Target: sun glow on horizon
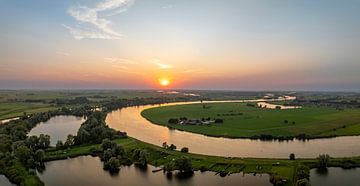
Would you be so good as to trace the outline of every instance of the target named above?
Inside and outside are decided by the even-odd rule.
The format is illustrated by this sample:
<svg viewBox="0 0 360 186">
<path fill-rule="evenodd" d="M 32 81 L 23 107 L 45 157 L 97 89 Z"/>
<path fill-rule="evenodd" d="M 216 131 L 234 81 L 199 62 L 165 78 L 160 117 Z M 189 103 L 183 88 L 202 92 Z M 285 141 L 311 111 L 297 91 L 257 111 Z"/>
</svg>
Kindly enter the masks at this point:
<svg viewBox="0 0 360 186">
<path fill-rule="evenodd" d="M 159 79 L 159 84 L 164 87 L 168 86 L 170 83 L 169 79 L 163 78 L 161 79 Z"/>
</svg>

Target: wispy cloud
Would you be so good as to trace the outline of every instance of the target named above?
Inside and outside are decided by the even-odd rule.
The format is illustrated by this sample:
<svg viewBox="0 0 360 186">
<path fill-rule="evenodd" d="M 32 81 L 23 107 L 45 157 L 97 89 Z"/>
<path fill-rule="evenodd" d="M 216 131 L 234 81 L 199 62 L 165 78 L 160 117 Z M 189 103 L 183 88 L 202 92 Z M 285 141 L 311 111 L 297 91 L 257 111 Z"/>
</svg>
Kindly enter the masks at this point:
<svg viewBox="0 0 360 186">
<path fill-rule="evenodd" d="M 61 51 L 57 51 L 56 54 L 64 56 L 70 56 L 70 53 L 65 52 Z"/>
<path fill-rule="evenodd" d="M 113 63 L 130 64 L 137 64 L 137 62 L 130 59 L 119 58 L 115 57 L 108 57 L 103 59 L 105 60 L 103 61 Z"/>
<path fill-rule="evenodd" d="M 175 5 L 170 5 L 172 4 L 168 5 L 162 6 L 163 9 L 167 9 L 175 7 L 173 6 Z"/>
<path fill-rule="evenodd" d="M 149 62 L 155 65 L 160 69 L 168 69 L 172 68 L 172 66 L 168 64 L 163 63 L 158 59 L 151 59 Z"/>
<path fill-rule="evenodd" d="M 116 15 L 127 10 L 126 8 L 132 4 L 133 0 L 106 0 L 99 3 L 92 8 L 85 6 L 79 6 L 69 7 L 68 14 L 72 16 L 74 19 L 80 23 L 76 27 L 63 24 L 64 27 L 67 28 L 74 38 L 79 40 L 84 38 L 99 39 L 120 39 L 122 34 L 116 31 L 111 27 L 113 24 L 109 19 L 99 16 L 99 12 L 103 12 L 107 13 L 107 17 Z M 85 24 L 89 27 L 84 27 Z"/>
</svg>

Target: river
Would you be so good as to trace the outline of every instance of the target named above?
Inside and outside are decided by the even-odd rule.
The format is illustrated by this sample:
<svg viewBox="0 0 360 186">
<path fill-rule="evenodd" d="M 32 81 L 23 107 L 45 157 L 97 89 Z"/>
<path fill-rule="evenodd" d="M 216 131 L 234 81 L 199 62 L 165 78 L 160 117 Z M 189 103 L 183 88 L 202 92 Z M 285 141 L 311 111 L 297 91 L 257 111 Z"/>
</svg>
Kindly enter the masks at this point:
<svg viewBox="0 0 360 186">
<path fill-rule="evenodd" d="M 239 185 L 246 186 L 252 186 L 254 185 L 269 186 L 273 185 L 269 181 L 269 175 L 265 174 L 259 174 L 255 175 L 251 174 L 235 174 L 225 177 L 221 177 L 213 172 L 195 172 L 193 176 L 189 178 L 183 178 L 181 179 L 174 176 L 170 179 L 161 171 L 155 173 L 151 172 L 157 168 L 149 165 L 147 170 L 142 170 L 133 166 L 127 166 L 121 167 L 121 169 L 117 175 L 110 175 L 109 172 L 103 170 L 103 165 L 99 158 L 88 156 L 80 156 L 80 157 L 64 160 L 54 161 L 46 163 L 46 170 L 42 173 L 37 173 L 40 178 L 47 186 L 64 185 L 91 185 L 95 186 L 104 185 L 108 186 L 117 185 L 122 185 L 127 186 L 134 185 L 139 185 L 156 186 L 160 185 L 179 186 L 195 186 L 199 185 L 214 186 L 225 184 L 228 186 L 235 186 Z"/>
<path fill-rule="evenodd" d="M 130 136 L 145 142 L 160 146 L 164 142 L 175 144 L 179 149 L 182 147 L 188 147 L 192 153 L 229 157 L 247 157 L 270 158 L 288 158 L 290 153 L 295 153 L 296 157 L 308 158 L 312 158 L 316 157 L 320 154 L 328 154 L 333 157 L 347 157 L 360 155 L 360 136 L 351 136 L 310 140 L 306 141 L 297 140 L 285 141 L 265 141 L 245 139 L 235 139 L 211 137 L 183 131 L 176 130 L 172 130 L 164 126 L 153 124 L 141 116 L 141 112 L 145 109 L 161 106 L 175 105 L 180 104 L 191 104 L 197 102 L 186 102 L 184 103 L 173 103 L 158 105 L 150 105 L 124 108 L 112 112 L 107 115 L 106 122 L 111 128 L 126 132 Z M 211 103 L 222 102 L 247 102 L 245 101 L 211 101 Z M 264 100 L 248 100 L 254 102 Z"/>
</svg>

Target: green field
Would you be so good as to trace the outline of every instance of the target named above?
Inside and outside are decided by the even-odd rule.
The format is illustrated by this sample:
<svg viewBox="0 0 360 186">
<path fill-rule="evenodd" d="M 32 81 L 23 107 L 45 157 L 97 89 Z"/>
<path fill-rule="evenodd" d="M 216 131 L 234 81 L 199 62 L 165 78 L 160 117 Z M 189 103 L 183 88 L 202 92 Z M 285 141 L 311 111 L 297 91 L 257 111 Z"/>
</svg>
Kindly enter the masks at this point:
<svg viewBox="0 0 360 186">
<path fill-rule="evenodd" d="M 55 91 L 49 90 L 0 90 L 0 120 L 16 117 L 25 115 L 23 113 L 29 114 L 49 111 L 50 110 L 56 109 L 62 106 L 54 104 L 54 101 L 58 99 L 64 100 L 68 100 L 73 99 L 77 97 L 85 97 L 93 103 L 95 103 L 106 100 L 117 99 L 130 99 L 138 97 L 144 98 L 153 97 L 161 97 L 164 95 L 155 91 L 127 90 L 53 90 Z M 175 97 L 178 95 L 167 95 L 166 96 Z"/>
<path fill-rule="evenodd" d="M 202 104 L 181 105 L 173 106 L 166 106 L 147 109 L 142 112 L 142 116 L 154 123 L 168 126 L 172 128 L 188 131 L 211 136 L 219 136 L 235 138 L 248 137 L 265 134 L 272 135 L 276 137 L 283 136 L 296 136 L 300 134 L 306 134 L 313 138 L 340 135 L 360 135 L 360 109 L 355 109 L 336 110 L 335 108 L 323 107 L 312 107 L 306 106 L 300 109 L 276 110 L 253 107 L 246 106 L 246 103 L 214 103 L 210 104 L 206 104 L 204 109 Z M 169 124 L 168 121 L 171 118 L 179 118 L 182 117 L 187 117 L 188 119 L 215 118 L 225 119 L 223 123 L 207 125 L 191 125 Z M 286 124 L 285 120 L 289 121 Z"/>
</svg>

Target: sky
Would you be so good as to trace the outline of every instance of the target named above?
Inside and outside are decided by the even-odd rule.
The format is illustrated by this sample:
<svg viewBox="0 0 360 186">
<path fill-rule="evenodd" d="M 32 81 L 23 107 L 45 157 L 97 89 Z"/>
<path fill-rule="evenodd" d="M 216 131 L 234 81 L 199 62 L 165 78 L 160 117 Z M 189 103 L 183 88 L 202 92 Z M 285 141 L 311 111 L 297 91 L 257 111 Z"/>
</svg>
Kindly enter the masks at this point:
<svg viewBox="0 0 360 186">
<path fill-rule="evenodd" d="M 278 90 L 303 90 L 360 91 L 360 0 L 288 0 L 119 0 L 0 0 L 0 89 L 156 89 L 161 88 L 160 82 L 169 81 L 168 89 Z"/>
</svg>

